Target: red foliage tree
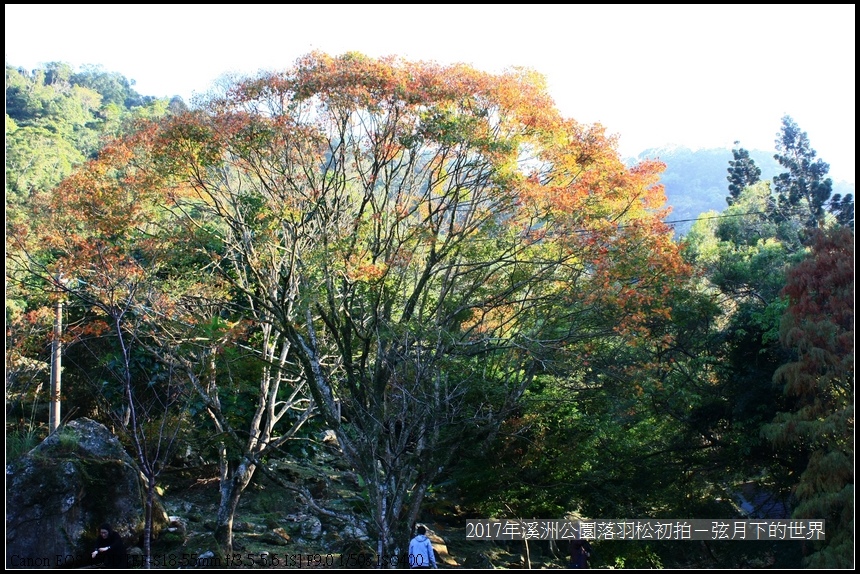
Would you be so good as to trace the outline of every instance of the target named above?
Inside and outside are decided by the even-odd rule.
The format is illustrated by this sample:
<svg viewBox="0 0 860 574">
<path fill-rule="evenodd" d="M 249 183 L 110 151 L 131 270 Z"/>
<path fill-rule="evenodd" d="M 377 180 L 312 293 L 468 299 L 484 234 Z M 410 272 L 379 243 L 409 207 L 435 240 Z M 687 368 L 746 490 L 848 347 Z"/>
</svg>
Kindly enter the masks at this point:
<svg viewBox="0 0 860 574">
<path fill-rule="evenodd" d="M 783 344 L 797 353 L 797 360 L 782 366 L 774 375 L 775 381 L 784 385 L 785 394 L 796 399 L 796 409 L 792 412 L 781 413 L 766 432 L 780 446 L 796 448 L 808 455 L 808 462 L 798 481 L 795 493 L 798 503 L 793 515 L 798 518 L 827 519 L 827 541 L 808 558 L 809 565 L 826 568 L 853 568 L 854 396 L 854 234 L 849 228 L 839 228 L 818 232 L 814 239 L 810 256 L 789 271 L 787 284 L 783 291 L 790 303 L 782 322 L 780 337 Z"/>
</svg>

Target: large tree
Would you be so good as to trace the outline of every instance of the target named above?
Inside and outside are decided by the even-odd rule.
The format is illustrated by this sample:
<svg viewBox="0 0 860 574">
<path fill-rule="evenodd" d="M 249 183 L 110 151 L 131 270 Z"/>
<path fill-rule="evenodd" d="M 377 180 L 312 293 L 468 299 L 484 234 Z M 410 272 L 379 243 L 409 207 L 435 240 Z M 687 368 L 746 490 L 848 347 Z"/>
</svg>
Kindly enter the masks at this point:
<svg viewBox="0 0 860 574">
<path fill-rule="evenodd" d="M 845 225 L 853 225 L 853 198 L 852 194 L 832 197 L 832 180 L 826 176 L 830 166 L 821 159 L 816 159 L 816 151 L 812 149 L 808 137 L 791 117 L 786 115 L 782 119 L 782 126 L 776 141 L 777 154 L 773 157 L 787 170 L 773 178 L 774 190 L 778 199 L 778 218 L 802 217 L 807 228 L 824 227 L 826 209 L 835 214 L 837 221 Z"/>
<path fill-rule="evenodd" d="M 780 446 L 794 448 L 795 456 L 807 464 L 797 479 L 795 494 L 798 504 L 794 511 L 795 518 L 827 519 L 827 541 L 815 547 L 807 565 L 823 568 L 853 568 L 854 473 L 854 234 L 845 227 L 817 233 L 809 257 L 790 270 L 784 292 L 789 299 L 789 305 L 783 318 L 780 334 L 780 341 L 795 353 L 795 360 L 782 365 L 773 378 L 795 402 L 792 410 L 780 413 L 766 429 L 767 436 Z"/>
<path fill-rule="evenodd" d="M 785 283 L 785 270 L 788 265 L 803 258 L 803 223 L 796 218 L 786 219 L 769 217 L 775 208 L 769 182 L 760 182 L 745 189 L 720 218 L 706 217 L 696 223 L 688 236 L 686 255 L 702 272 L 698 291 L 712 302 L 711 314 L 688 341 L 688 359 L 679 355 L 677 365 L 686 365 L 694 385 L 685 385 L 696 397 L 697 406 L 690 418 L 693 428 L 707 429 L 715 441 L 716 473 L 723 473 L 722 483 L 731 488 L 741 482 L 756 480 L 770 494 L 788 500 L 789 474 L 795 470 L 759 432 L 784 405 L 784 400 L 771 383 L 773 372 L 788 358 L 778 341 L 779 319 L 787 305 L 779 293 Z"/>
<path fill-rule="evenodd" d="M 164 427 L 152 426 L 153 405 L 160 405 L 164 414 L 195 390 L 217 433 L 221 484 L 215 536 L 227 553 L 232 549 L 232 522 L 242 493 L 252 478 L 260 460 L 289 440 L 309 418 L 313 407 L 286 363 L 289 345 L 263 310 L 230 302 L 236 294 L 208 268 L 212 259 L 200 259 L 194 248 L 196 238 L 165 205 L 164 196 L 175 182 L 154 166 L 151 144 L 154 124 L 143 124 L 133 137 L 109 143 L 96 159 L 63 181 L 55 193 L 40 195 L 32 212 L 42 212 L 42 224 L 30 233 L 26 225 L 15 225 L 13 259 L 26 270 L 32 290 L 61 291 L 91 311 L 78 329 L 91 335 L 109 332 L 115 342 L 112 375 L 120 384 L 127 421 L 122 425 L 149 481 L 151 496 L 167 450 L 179 427 L 164 435 Z M 143 355 L 149 365 L 158 364 L 175 390 L 154 396 L 152 386 L 161 386 L 158 376 L 141 372 L 136 355 Z M 247 400 L 228 413 L 221 407 L 226 397 L 240 394 Z M 175 381 L 181 376 L 186 382 L 184 391 L 176 391 Z M 219 253 L 222 247 L 212 243 L 208 257 Z M 138 390 L 139 378 L 146 377 L 150 384 Z M 171 438 L 153 443 L 153 434 Z M 226 372 L 219 372 L 226 362 L 231 365 Z M 181 241 L 189 250 L 175 249 Z M 275 428 L 284 419 L 283 428 Z"/>
<path fill-rule="evenodd" d="M 732 148 L 733 159 L 729 163 L 727 180 L 729 181 L 729 196 L 726 201 L 730 206 L 737 200 L 741 193 L 745 188 L 754 184 L 760 180 L 761 170 L 750 156 L 748 151 L 743 148 Z M 740 144 L 736 140 L 735 145 Z"/>
<path fill-rule="evenodd" d="M 81 74 L 74 74 L 68 64 L 52 62 L 32 71 L 6 65 L 6 247 L 6 273 L 7 349 L 36 341 L 31 330 L 39 324 L 31 320 L 44 311 L 38 290 L 34 290 L 20 262 L 24 259 L 23 242 L 27 241 L 28 230 L 49 229 L 53 218 L 50 212 L 40 213 L 36 205 L 42 196 L 50 196 L 56 186 L 87 158 L 94 156 L 107 132 L 119 134 L 126 120 L 135 117 L 154 117 L 165 114 L 168 102 L 141 97 L 130 90 L 129 108 L 115 104 L 107 104 L 98 78 L 105 76 L 129 86 L 129 82 L 117 74 L 108 74 L 91 69 L 87 73 L 88 83 Z M 42 381 L 39 373 L 32 380 L 33 384 L 18 386 L 24 379 L 18 376 L 19 372 L 29 375 L 35 373 L 33 361 L 18 362 L 13 351 L 7 354 L 7 390 L 22 389 L 24 395 L 32 395 Z M 39 245 L 29 245 L 26 249 L 33 254 L 39 250 Z M 39 234 L 34 233 L 29 236 L 31 240 Z"/>
<path fill-rule="evenodd" d="M 664 312 L 664 298 L 682 265 L 664 217 L 662 188 L 656 184 L 662 165 L 653 161 L 627 168 L 600 126 L 586 127 L 559 115 L 539 75 L 522 69 L 495 76 L 466 67 L 379 60 L 352 53 L 335 58 L 311 53 L 288 71 L 237 83 L 198 111 L 183 113 L 154 124 L 127 140 L 128 157 L 105 157 L 88 168 L 93 177 L 109 172 L 125 186 L 143 185 L 161 194 L 161 205 L 186 232 L 179 241 L 230 290 L 231 304 L 200 302 L 207 310 L 222 309 L 205 320 L 243 320 L 263 331 L 278 351 L 266 361 L 309 389 L 313 408 L 336 434 L 345 457 L 366 485 L 367 517 L 381 555 L 402 552 L 427 490 L 457 455 L 491 437 L 538 373 L 570 361 L 573 344 L 610 331 L 625 337 L 648 337 L 648 316 Z M 242 463 L 249 473 L 262 461 L 263 450 L 245 449 Z M 223 374 L 212 368 L 196 384 L 212 386 Z M 268 445 L 277 437 L 252 430 L 252 440 Z M 259 400 L 272 409 L 279 397 L 265 398 L 262 385 Z M 184 321 L 203 320 L 204 313 L 187 314 Z"/>
<path fill-rule="evenodd" d="M 76 320 L 67 330 L 66 338 L 96 357 L 92 371 L 83 375 L 92 377 L 90 390 L 105 402 L 114 427 L 130 448 L 146 481 L 144 533 L 144 561 L 148 568 L 151 558 L 157 479 L 171 456 L 182 420 L 183 393 L 177 390 L 175 374 L 158 369 L 151 357 L 146 357 L 140 337 L 152 294 L 162 287 L 158 278 L 171 256 L 172 245 L 164 241 L 153 205 L 142 192 L 151 188 L 134 184 L 130 169 L 121 183 L 113 172 L 100 179 L 88 170 L 82 170 L 66 180 L 55 193 L 35 195 L 31 204 L 31 214 L 39 214 L 40 225 L 12 224 L 10 260 L 23 272 L 32 293 L 47 292 L 76 306 Z M 107 149 L 105 157 L 111 157 L 118 149 Z"/>
</svg>

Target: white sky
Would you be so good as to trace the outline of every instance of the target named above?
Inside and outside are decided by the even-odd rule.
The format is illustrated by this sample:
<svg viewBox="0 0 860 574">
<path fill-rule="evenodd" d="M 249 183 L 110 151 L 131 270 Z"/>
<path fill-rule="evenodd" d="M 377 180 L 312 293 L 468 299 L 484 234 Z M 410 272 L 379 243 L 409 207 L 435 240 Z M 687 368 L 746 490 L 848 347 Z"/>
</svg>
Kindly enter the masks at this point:
<svg viewBox="0 0 860 574">
<path fill-rule="evenodd" d="M 773 151 L 782 116 L 788 113 L 807 134 L 819 157 L 830 164 L 832 179 L 854 182 L 855 130 L 855 4 L 806 5 L 500 5 L 451 4 L 193 5 L 148 4 L 132 5 L 5 5 L 6 64 L 32 69 L 48 61 L 98 65 L 136 81 L 135 89 L 144 96 L 181 96 L 188 102 L 228 71 L 251 75 L 261 69 L 285 69 L 306 53 L 315 49 L 335 55 L 354 50 L 373 56 L 396 55 L 412 60 L 432 60 L 442 63 L 463 62 L 494 73 L 514 65 L 533 68 L 547 77 L 551 94 L 564 114 L 583 123 L 601 123 L 610 134 L 618 134 L 620 154 L 633 157 L 647 148 L 681 145 L 693 148 L 730 147 L 736 139 L 746 148 Z"/>
</svg>

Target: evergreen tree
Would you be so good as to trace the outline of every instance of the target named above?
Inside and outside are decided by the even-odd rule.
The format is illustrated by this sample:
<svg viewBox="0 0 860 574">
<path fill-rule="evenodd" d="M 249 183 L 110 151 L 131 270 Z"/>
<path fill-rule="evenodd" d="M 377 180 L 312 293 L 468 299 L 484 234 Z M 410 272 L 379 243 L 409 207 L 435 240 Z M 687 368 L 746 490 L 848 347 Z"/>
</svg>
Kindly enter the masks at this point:
<svg viewBox="0 0 860 574">
<path fill-rule="evenodd" d="M 765 435 L 781 448 L 783 457 L 802 463 L 795 489 L 798 504 L 793 513 L 794 518 L 827 519 L 827 540 L 815 544 L 806 565 L 819 568 L 853 568 L 854 429 L 854 234 L 844 227 L 814 233 L 811 255 L 790 270 L 783 293 L 790 300 L 780 328 L 780 342 L 795 353 L 796 360 L 785 364 L 775 372 L 774 381 L 783 386 L 785 395 L 795 401 L 792 408 L 778 414 L 773 423 L 764 427 Z"/>
<path fill-rule="evenodd" d="M 736 201 L 743 189 L 756 183 L 760 180 L 761 173 L 761 169 L 757 167 L 754 161 L 750 156 L 748 151 L 743 148 L 732 148 L 733 159 L 729 163 L 727 180 L 729 181 L 729 191 L 730 195 L 727 199 L 727 203 L 731 205 Z M 737 146 L 740 142 L 736 141 L 733 143 Z"/>
<path fill-rule="evenodd" d="M 832 180 L 825 177 L 829 170 L 829 164 L 820 159 L 815 159 L 816 151 L 811 148 L 806 132 L 801 131 L 798 125 L 789 115 L 782 117 L 782 128 L 776 143 L 777 153 L 773 156 L 787 171 L 774 177 L 774 190 L 777 195 L 779 207 L 779 216 L 784 218 L 798 213 L 799 210 L 808 210 L 808 217 L 805 223 L 808 228 L 822 227 L 825 212 L 824 208 L 832 193 Z"/>
<path fill-rule="evenodd" d="M 829 204 L 829 209 L 835 216 L 839 224 L 853 229 L 854 225 L 854 202 L 852 194 L 846 194 L 844 197 L 840 194 L 834 194 Z"/>
</svg>

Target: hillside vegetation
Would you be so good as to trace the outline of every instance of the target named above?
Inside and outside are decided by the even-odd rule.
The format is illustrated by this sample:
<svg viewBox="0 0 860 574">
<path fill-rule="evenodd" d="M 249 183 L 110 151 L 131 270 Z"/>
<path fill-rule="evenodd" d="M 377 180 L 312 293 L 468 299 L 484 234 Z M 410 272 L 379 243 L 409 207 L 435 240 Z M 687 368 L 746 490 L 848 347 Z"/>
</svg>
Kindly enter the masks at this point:
<svg viewBox="0 0 860 574">
<path fill-rule="evenodd" d="M 196 104 L 140 96 L 120 73 L 55 63 L 30 71 L 6 65 L 6 413 L 7 460 L 25 451 L 65 420 L 87 416 L 115 430 L 150 485 L 195 533 L 154 541 L 151 554 L 188 548 L 194 535 L 204 536 L 217 557 L 265 548 L 254 526 L 269 534 L 299 511 L 331 527 L 327 549 L 348 551 L 343 532 L 363 532 L 360 550 L 388 556 L 402 552 L 419 521 L 437 530 L 456 565 L 561 567 L 563 553 L 551 545 L 465 544 L 457 536 L 465 518 L 679 518 L 761 516 L 742 506 L 742 492 L 761 493 L 792 517 L 827 520 L 827 540 L 803 544 L 715 544 L 597 541 L 594 565 L 618 567 L 853 567 L 853 186 L 835 186 L 801 127 L 785 115 L 772 152 L 648 150 L 634 163 L 625 162 L 603 130 L 560 115 L 539 73 L 525 70 L 496 75 L 462 66 L 310 53 L 284 71 L 246 78 Z M 51 402 L 55 356 L 62 357 L 61 400 Z"/>
</svg>

